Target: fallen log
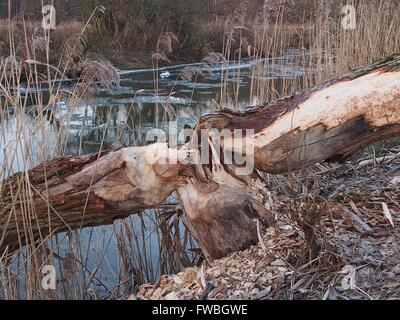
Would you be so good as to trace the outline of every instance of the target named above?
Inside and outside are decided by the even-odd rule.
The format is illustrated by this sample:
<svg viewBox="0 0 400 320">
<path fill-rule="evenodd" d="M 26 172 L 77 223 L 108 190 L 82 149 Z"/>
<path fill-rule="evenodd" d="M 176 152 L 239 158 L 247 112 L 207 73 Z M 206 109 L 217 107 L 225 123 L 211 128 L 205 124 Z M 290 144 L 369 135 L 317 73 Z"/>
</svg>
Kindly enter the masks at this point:
<svg viewBox="0 0 400 320">
<path fill-rule="evenodd" d="M 204 129 L 233 130 L 237 129 L 241 130 L 250 129 L 254 130 L 253 141 L 254 146 L 253 151 L 255 168 L 265 172 L 276 174 L 304 168 L 318 162 L 330 159 L 338 160 L 345 158 L 362 147 L 374 142 L 400 134 L 400 54 L 396 54 L 367 66 L 361 67 L 343 76 L 331 80 L 316 87 L 309 91 L 296 94 L 278 101 L 270 105 L 252 109 L 243 113 L 228 110 L 205 115 L 200 120 L 197 126 L 197 131 Z M 229 148 L 239 143 L 232 138 L 224 142 Z"/>
<path fill-rule="evenodd" d="M 180 171 L 183 167 L 179 161 L 173 165 L 165 164 L 169 157 L 183 161 L 186 155 L 172 149 L 168 149 L 167 144 L 155 144 L 150 146 L 125 148 L 115 151 L 108 151 L 82 156 L 66 156 L 49 161 L 27 172 L 19 173 L 6 180 L 2 185 L 0 203 L 0 252 L 7 251 L 11 253 L 24 246 L 42 241 L 49 235 L 91 226 L 107 225 L 141 210 L 156 207 L 182 183 L 184 178 L 179 175 Z"/>
<path fill-rule="evenodd" d="M 247 187 L 256 177 L 252 171 L 247 175 L 238 174 L 239 165 L 226 162 L 226 154 L 239 152 L 235 146 L 246 145 L 246 155 L 257 169 L 269 173 L 281 173 L 303 168 L 324 160 L 345 157 L 369 143 L 400 134 L 400 55 L 396 55 L 354 71 L 342 77 L 331 80 L 307 92 L 299 93 L 271 104 L 241 113 L 227 111 L 212 113 L 201 117 L 196 128 L 196 133 L 188 144 L 180 150 L 170 149 L 164 144 L 128 148 L 84 156 L 58 158 L 29 171 L 12 176 L 2 184 L 0 204 L 0 255 L 4 251 L 12 252 L 28 244 L 33 244 L 55 233 L 91 226 L 107 224 L 141 210 L 156 207 L 175 190 L 179 193 L 186 216 L 188 225 L 200 244 L 206 256 L 211 260 L 245 248 L 257 242 L 257 228 L 252 218 L 260 218 L 266 223 L 272 223 L 271 215 L 262 202 L 252 196 Z M 231 131 L 238 130 L 243 133 L 240 138 L 234 135 L 221 138 L 222 153 L 215 152 L 211 143 L 198 141 L 200 132 L 211 132 L 216 129 Z M 209 163 L 200 162 L 198 153 L 205 143 L 207 150 L 212 149 Z"/>
</svg>

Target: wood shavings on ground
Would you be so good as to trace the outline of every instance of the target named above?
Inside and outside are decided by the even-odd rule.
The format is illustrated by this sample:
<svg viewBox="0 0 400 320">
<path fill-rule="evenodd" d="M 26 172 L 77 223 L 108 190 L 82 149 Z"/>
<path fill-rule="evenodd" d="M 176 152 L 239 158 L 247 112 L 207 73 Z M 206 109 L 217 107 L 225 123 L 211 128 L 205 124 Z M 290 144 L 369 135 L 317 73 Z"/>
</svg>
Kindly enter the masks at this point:
<svg viewBox="0 0 400 320">
<path fill-rule="evenodd" d="M 329 299 L 333 300 L 368 299 L 400 299 L 400 185 L 397 178 L 400 174 L 400 165 L 394 168 L 392 164 L 386 166 L 353 172 L 351 182 L 341 173 L 330 177 L 329 186 L 332 190 L 322 190 L 328 199 L 323 216 L 315 230 L 318 245 L 320 249 L 319 254 L 315 257 L 308 256 L 309 248 L 303 230 L 298 227 L 291 214 L 292 205 L 284 204 L 273 227 L 260 230 L 262 242 L 244 251 L 234 253 L 227 257 L 208 264 L 203 262 L 202 266 L 189 268 L 175 275 L 164 275 L 157 283 L 145 284 L 139 287 L 130 299 L 155 299 L 180 300 L 189 299 L 202 300 L 225 299 L 232 300 L 265 299 L 269 300 L 284 299 Z M 306 209 L 310 205 L 305 201 L 298 207 Z M 345 184 L 342 179 L 347 179 Z"/>
</svg>

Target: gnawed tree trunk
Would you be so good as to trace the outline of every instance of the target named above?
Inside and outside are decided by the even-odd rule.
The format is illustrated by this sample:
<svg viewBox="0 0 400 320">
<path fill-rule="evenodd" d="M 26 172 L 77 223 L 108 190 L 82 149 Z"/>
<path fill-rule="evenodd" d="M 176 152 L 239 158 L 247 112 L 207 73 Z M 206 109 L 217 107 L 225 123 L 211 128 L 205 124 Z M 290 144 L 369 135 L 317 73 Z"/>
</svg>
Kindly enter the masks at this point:
<svg viewBox="0 0 400 320">
<path fill-rule="evenodd" d="M 344 76 L 327 82 L 307 92 L 296 94 L 267 106 L 258 108 L 242 113 L 227 111 L 212 113 L 202 117 L 197 126 L 197 139 L 202 136 L 201 130 L 238 130 L 253 129 L 254 133 L 250 138 L 243 133 L 242 138 L 235 138 L 234 134 L 220 142 L 224 149 L 235 153 L 235 146 L 253 144 L 254 167 L 263 172 L 275 174 L 304 168 L 324 160 L 344 158 L 353 152 L 370 143 L 400 134 L 400 55 L 394 55 L 384 60 L 356 70 Z M 179 192 L 193 233 L 199 238 L 204 251 L 214 258 L 219 258 L 257 241 L 254 223 L 250 223 L 248 213 L 243 210 L 248 202 L 237 196 L 247 192 L 242 188 L 232 187 L 232 180 L 244 179 L 241 177 L 235 177 L 230 169 L 230 181 L 226 183 L 229 192 L 219 190 L 220 194 L 215 193 L 203 194 L 192 187 L 191 193 L 181 188 Z M 221 176 L 221 169 L 213 173 L 215 179 Z"/>
<path fill-rule="evenodd" d="M 185 210 L 188 224 L 208 259 L 215 259 L 257 243 L 256 228 L 252 218 L 259 217 L 268 224 L 272 219 L 264 205 L 252 196 L 247 187 L 256 176 L 243 176 L 236 173 L 237 166 L 228 163 L 213 152 L 211 164 L 198 164 L 198 149 L 193 150 L 195 139 L 179 151 L 170 149 L 164 144 L 141 147 L 125 148 L 117 151 L 78 157 L 66 157 L 50 161 L 24 174 L 18 174 L 5 181 L 2 187 L 0 205 L 0 257 L 5 249 L 11 252 L 27 244 L 33 243 L 51 234 L 83 227 L 107 224 L 142 209 L 156 207 L 176 189 Z M 303 168 L 324 160 L 335 158 L 343 158 L 369 143 L 400 134 L 400 56 L 396 55 L 382 61 L 357 70 L 321 85 L 308 92 L 296 94 L 269 105 L 241 113 L 226 111 L 205 115 L 199 121 L 195 131 L 218 129 L 235 130 L 254 129 L 254 134 L 222 139 L 222 149 L 236 153 L 235 146 L 244 144 L 252 146 L 246 155 L 254 157 L 254 166 L 259 170 L 270 173 L 281 173 Z M 179 159 L 175 165 L 165 159 Z M 160 154 L 159 150 L 167 151 Z"/>
<path fill-rule="evenodd" d="M 168 149 L 167 144 L 155 144 L 150 146 L 125 148 L 115 151 L 106 151 L 99 153 L 82 156 L 67 156 L 49 161 L 25 173 L 19 173 L 4 181 L 1 189 L 0 208 L 0 258 L 5 250 L 12 252 L 29 244 L 34 244 L 50 235 L 61 232 L 70 231 L 84 227 L 110 224 L 119 219 L 125 218 L 134 213 L 144 209 L 156 207 L 182 183 L 184 178 L 179 175 L 183 167 L 180 163 L 172 165 L 165 164 L 167 158 L 184 160 L 181 153 L 176 150 Z"/>
<path fill-rule="evenodd" d="M 229 167 L 218 164 L 213 164 L 209 180 L 205 182 L 208 187 L 199 188 L 199 184 L 205 184 L 193 179 L 189 180 L 182 186 L 177 189 L 185 211 L 187 224 L 192 233 L 197 239 L 207 259 L 210 260 L 222 257 L 232 252 L 244 249 L 252 245 L 257 243 L 257 230 L 253 218 L 258 218 L 267 225 L 271 225 L 273 221 L 271 213 L 265 208 L 263 203 L 253 197 L 248 187 L 253 177 L 238 177 L 233 172 L 229 172 Z"/>
<path fill-rule="evenodd" d="M 197 130 L 205 128 L 230 129 L 252 129 L 256 132 L 253 137 L 255 168 L 268 173 L 284 173 L 289 171 L 303 168 L 324 160 L 344 158 L 365 145 L 399 134 L 400 128 L 400 55 L 394 55 L 384 60 L 358 69 L 336 79 L 331 80 L 307 92 L 296 94 L 278 101 L 270 105 L 253 109 L 244 113 L 237 113 L 230 111 L 212 113 L 204 116 L 200 119 Z M 234 141 L 225 141 L 226 146 L 232 146 Z"/>
</svg>

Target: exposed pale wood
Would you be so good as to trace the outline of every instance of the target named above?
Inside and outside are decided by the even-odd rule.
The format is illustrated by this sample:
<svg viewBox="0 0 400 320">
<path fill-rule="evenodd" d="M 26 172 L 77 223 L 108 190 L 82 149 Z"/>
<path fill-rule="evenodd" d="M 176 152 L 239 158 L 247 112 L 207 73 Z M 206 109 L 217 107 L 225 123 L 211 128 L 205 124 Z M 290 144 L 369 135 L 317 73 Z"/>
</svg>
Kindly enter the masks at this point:
<svg viewBox="0 0 400 320">
<path fill-rule="evenodd" d="M 14 175 L 4 183 L 1 191 L 0 208 L 0 252 L 7 250 L 11 252 L 21 247 L 44 239 L 50 234 L 77 229 L 82 227 L 104 225 L 109 224 L 118 219 L 124 218 L 137 211 L 156 207 L 182 183 L 185 178 L 179 175 L 179 171 L 183 168 L 182 162 L 172 165 L 167 164 L 166 158 L 178 159 L 184 162 L 185 154 L 168 148 L 166 144 L 156 144 L 151 146 L 126 148 L 112 152 L 105 152 L 83 156 L 69 156 L 52 160 L 28 172 Z"/>
<path fill-rule="evenodd" d="M 255 133 L 253 137 L 255 166 L 260 170 L 270 173 L 281 173 L 306 167 L 318 162 L 332 158 L 339 159 L 343 158 L 366 145 L 396 135 L 400 133 L 400 55 L 395 55 L 368 66 L 356 70 L 344 76 L 327 82 L 307 92 L 296 94 L 267 106 L 253 109 L 244 113 L 238 113 L 230 111 L 218 112 L 206 115 L 200 119 L 197 130 L 205 128 L 230 129 L 254 129 Z M 227 146 L 232 145 L 232 141 L 224 141 Z"/>
<path fill-rule="evenodd" d="M 245 182 L 228 173 L 222 165 L 213 165 L 213 177 L 208 183 L 217 185 L 215 190 L 210 192 L 211 188 L 207 189 L 198 187 L 198 181 L 192 179 L 178 189 L 179 195 L 186 213 L 186 218 L 190 229 L 199 242 L 205 255 L 209 260 L 223 257 L 234 251 L 240 250 L 257 243 L 257 230 L 254 218 L 261 218 L 264 223 L 271 225 L 273 221 L 271 213 L 267 211 L 263 204 L 256 199 L 252 198 Z"/>
<path fill-rule="evenodd" d="M 254 164 L 257 169 L 269 173 L 282 173 L 303 168 L 324 160 L 344 158 L 369 143 L 400 134 L 400 55 L 395 55 L 368 66 L 360 68 L 342 77 L 331 80 L 307 92 L 299 93 L 266 106 L 250 110 L 243 113 L 227 110 L 206 115 L 201 118 L 196 128 L 197 134 L 195 138 L 200 139 L 203 130 L 237 130 L 254 129 L 254 134 L 250 137 L 244 133 L 241 139 L 228 138 L 222 141 L 222 145 L 233 152 L 237 151 L 234 146 L 249 143 L 254 144 Z M 246 202 L 236 192 L 241 189 L 235 186 L 232 192 L 219 190 L 220 195 L 212 194 L 203 195 L 195 190 L 180 193 L 192 230 L 203 245 L 203 251 L 208 251 L 213 258 L 223 256 L 230 252 L 243 248 L 256 241 L 256 227 L 241 209 Z M 185 205 L 188 200 L 184 197 L 193 199 L 190 205 Z M 213 172 L 214 180 L 218 173 Z M 231 218 L 232 211 L 236 219 Z"/>
<path fill-rule="evenodd" d="M 18 174 L 5 181 L 1 190 L 0 209 L 0 256 L 5 249 L 11 252 L 27 244 L 35 243 L 53 233 L 76 229 L 81 227 L 107 224 L 143 209 L 156 207 L 176 189 L 186 213 L 187 223 L 209 260 L 218 258 L 257 242 L 257 228 L 253 218 L 261 218 L 266 224 L 271 224 L 272 217 L 263 204 L 249 192 L 248 187 L 255 175 L 241 176 L 235 171 L 236 165 L 226 163 L 224 157 L 218 158 L 210 144 L 212 162 L 208 164 L 199 163 L 198 149 L 194 150 L 194 139 L 180 150 L 169 149 L 165 143 L 141 147 L 126 148 L 112 152 L 76 157 L 64 157 L 50 161 L 28 172 Z M 248 134 L 239 139 L 228 138 L 222 140 L 223 146 L 254 145 L 250 152 L 256 168 L 267 173 L 281 173 L 303 168 L 324 160 L 345 157 L 369 143 L 400 134 L 400 55 L 395 55 L 384 60 L 352 72 L 343 77 L 331 80 L 307 92 L 299 93 L 266 106 L 240 113 L 229 111 L 218 112 L 202 116 L 195 131 L 218 129 L 238 130 L 254 129 L 254 134 Z M 169 161 L 178 158 L 177 164 Z M 238 152 L 232 146 L 231 151 Z"/>
<path fill-rule="evenodd" d="M 386 161 L 392 161 L 398 159 L 400 159 L 400 153 L 398 153 L 394 155 L 390 155 L 382 157 L 381 157 L 374 159 L 370 159 L 359 162 L 357 166 L 357 169 L 361 169 L 374 164 L 380 164 Z"/>
</svg>

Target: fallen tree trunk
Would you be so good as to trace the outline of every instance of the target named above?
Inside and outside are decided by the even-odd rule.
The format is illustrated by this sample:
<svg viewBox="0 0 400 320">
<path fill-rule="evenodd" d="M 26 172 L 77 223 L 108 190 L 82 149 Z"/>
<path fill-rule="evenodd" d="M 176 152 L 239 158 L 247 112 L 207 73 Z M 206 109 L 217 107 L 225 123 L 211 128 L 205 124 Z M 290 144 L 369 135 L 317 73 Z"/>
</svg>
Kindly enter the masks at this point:
<svg viewBox="0 0 400 320">
<path fill-rule="evenodd" d="M 232 131 L 238 130 L 243 133 L 241 137 L 229 136 L 222 138 L 220 147 L 223 151 L 221 157 L 210 143 L 202 141 L 211 150 L 210 163 L 200 163 L 198 133 L 181 151 L 170 149 L 164 144 L 127 148 L 116 151 L 77 157 L 64 157 L 50 161 L 28 172 L 15 175 L 2 184 L 0 206 L 0 256 L 5 249 L 11 252 L 28 244 L 36 243 L 54 233 L 92 226 L 107 224 L 143 209 L 157 207 L 168 195 L 177 190 L 185 210 L 188 224 L 208 259 L 215 259 L 244 248 L 257 242 L 256 226 L 251 219 L 257 217 L 270 224 L 271 216 L 263 202 L 253 196 L 248 188 L 255 176 L 251 172 L 247 175 L 238 174 L 239 165 L 227 162 L 226 153 L 239 153 L 235 146 L 246 145 L 246 156 L 251 159 L 256 169 L 270 173 L 280 173 L 303 168 L 323 160 L 344 157 L 372 142 L 400 134 L 400 56 L 396 55 L 323 84 L 308 92 L 296 94 L 269 105 L 242 113 L 227 111 L 208 114 L 200 118 L 195 133 L 210 132 L 214 129 Z M 251 134 L 246 129 L 255 130 Z"/>
<path fill-rule="evenodd" d="M 219 130 L 251 129 L 255 131 L 252 137 L 254 162 L 256 168 L 267 173 L 282 173 L 303 168 L 324 160 L 344 158 L 362 147 L 374 142 L 399 134 L 400 130 L 400 55 L 394 55 L 381 61 L 355 70 L 339 78 L 334 79 L 322 84 L 307 92 L 296 94 L 278 101 L 272 104 L 241 113 L 237 113 L 230 111 L 212 113 L 204 116 L 200 120 L 196 130 L 215 128 Z M 234 138 L 224 142 L 229 149 L 238 143 Z"/>
<path fill-rule="evenodd" d="M 181 154 L 176 150 L 168 149 L 167 144 L 155 144 L 150 146 L 126 148 L 115 151 L 108 151 L 82 156 L 67 156 L 49 161 L 27 172 L 16 174 L 4 182 L 1 189 L 0 208 L 0 253 L 6 250 L 11 253 L 16 250 L 30 244 L 34 244 L 50 235 L 61 232 L 74 230 L 84 227 L 110 224 L 119 219 L 125 218 L 134 213 L 144 209 L 156 207 L 182 183 L 184 178 L 179 175 L 180 171 L 183 167 L 180 163 L 172 165 L 164 164 L 168 161 L 168 157 L 179 159 Z"/>
</svg>

